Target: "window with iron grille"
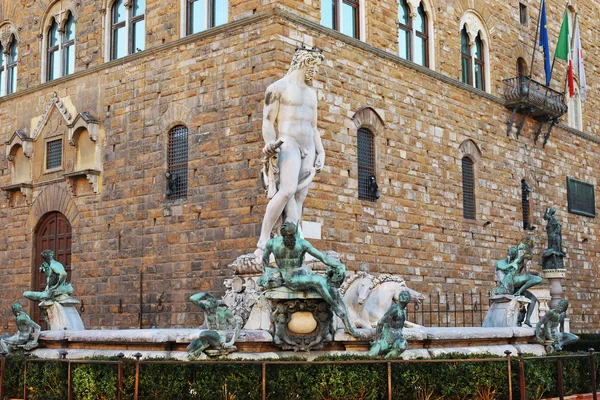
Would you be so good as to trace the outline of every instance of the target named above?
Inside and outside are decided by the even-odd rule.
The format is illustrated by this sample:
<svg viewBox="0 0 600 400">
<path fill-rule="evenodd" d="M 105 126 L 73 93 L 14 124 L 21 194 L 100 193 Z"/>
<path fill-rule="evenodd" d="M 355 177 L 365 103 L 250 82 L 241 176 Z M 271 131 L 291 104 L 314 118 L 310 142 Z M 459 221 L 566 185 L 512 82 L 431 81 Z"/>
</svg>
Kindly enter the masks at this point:
<svg viewBox="0 0 600 400">
<path fill-rule="evenodd" d="M 466 156 L 462 158 L 463 202 L 463 212 L 464 218 L 473 220 L 476 219 L 475 185 L 474 172 L 474 164 L 472 159 Z"/>
<path fill-rule="evenodd" d="M 523 229 L 527 230 L 531 230 L 530 215 L 530 197 L 531 189 L 529 185 L 525 179 L 522 179 L 521 183 L 522 197 L 522 207 L 523 225 Z"/>
<path fill-rule="evenodd" d="M 57 139 L 59 140 L 47 141 L 46 158 L 46 170 L 49 170 L 59 168 L 62 166 L 62 139 Z"/>
<path fill-rule="evenodd" d="M 169 132 L 168 157 L 168 162 L 167 183 L 166 194 L 168 199 L 177 199 L 187 197 L 188 181 L 188 128 L 182 125 L 179 125 L 172 128 Z"/>
<path fill-rule="evenodd" d="M 364 128 L 360 128 L 357 133 L 358 174 L 358 193 L 359 199 L 364 200 L 374 201 L 377 199 L 376 192 L 377 194 L 376 183 L 374 188 L 373 185 L 375 178 L 375 159 L 374 136 L 372 132 Z"/>
</svg>

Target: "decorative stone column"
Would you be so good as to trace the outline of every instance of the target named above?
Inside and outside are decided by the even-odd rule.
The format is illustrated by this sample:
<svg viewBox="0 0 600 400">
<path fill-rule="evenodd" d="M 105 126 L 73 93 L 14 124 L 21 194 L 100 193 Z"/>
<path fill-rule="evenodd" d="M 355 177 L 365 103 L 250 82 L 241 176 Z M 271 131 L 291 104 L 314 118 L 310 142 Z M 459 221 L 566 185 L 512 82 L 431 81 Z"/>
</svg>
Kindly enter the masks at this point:
<svg viewBox="0 0 600 400">
<path fill-rule="evenodd" d="M 548 279 L 550 283 L 550 295 L 551 293 L 550 309 L 554 309 L 558 306 L 558 302 L 561 300 L 563 291 L 562 283 L 562 279 L 566 277 L 566 268 L 560 269 L 544 269 L 542 273 L 544 278 Z"/>
</svg>

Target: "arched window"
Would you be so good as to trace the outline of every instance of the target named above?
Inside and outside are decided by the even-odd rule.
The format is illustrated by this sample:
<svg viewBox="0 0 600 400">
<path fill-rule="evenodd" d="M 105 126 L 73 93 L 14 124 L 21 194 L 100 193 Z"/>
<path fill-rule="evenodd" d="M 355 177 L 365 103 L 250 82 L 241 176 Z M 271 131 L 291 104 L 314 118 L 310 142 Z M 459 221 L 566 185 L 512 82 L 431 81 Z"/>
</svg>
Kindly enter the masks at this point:
<svg viewBox="0 0 600 400">
<path fill-rule="evenodd" d="M 183 8 L 187 11 L 185 17 L 186 25 L 185 30 L 187 35 L 197 33 L 205 30 L 214 27 L 224 24 L 228 21 L 228 0 L 182 0 L 186 3 Z"/>
<path fill-rule="evenodd" d="M 375 201 L 379 196 L 377 189 L 375 163 L 375 146 L 373 133 L 369 130 L 364 128 L 359 128 L 357 134 L 358 182 L 358 195 L 359 199 L 364 200 Z"/>
<path fill-rule="evenodd" d="M 429 60 L 428 43 L 429 39 L 428 32 L 428 20 L 422 2 L 419 6 L 413 18 L 408 4 L 406 0 L 400 0 L 398 8 L 398 31 L 399 53 L 400 57 L 414 62 L 417 64 L 427 67 L 429 66 Z"/>
<path fill-rule="evenodd" d="M 475 188 L 474 165 L 473 160 L 467 156 L 462 157 L 462 178 L 463 200 L 463 214 L 464 218 L 473 220 L 476 219 L 476 207 Z"/>
<path fill-rule="evenodd" d="M 169 130 L 168 157 L 168 165 L 166 194 L 168 199 L 178 199 L 187 197 L 188 183 L 188 130 L 186 126 L 182 125 L 178 125 Z"/>
<path fill-rule="evenodd" d="M 8 51 L 0 44 L 0 96 L 15 93 L 17 86 L 17 76 L 18 54 L 18 44 L 16 38 L 13 36 L 9 46 Z"/>
<path fill-rule="evenodd" d="M 490 82 L 489 59 L 490 35 L 483 21 L 478 13 L 472 10 L 468 10 L 463 16 L 460 21 L 461 57 L 461 76 L 462 82 L 484 91 L 489 91 Z"/>
<path fill-rule="evenodd" d="M 465 27 L 461 32 L 461 53 L 462 75 L 462 82 L 467 84 L 472 85 L 472 77 L 471 68 L 472 60 L 470 47 L 469 42 L 469 37 Z"/>
<path fill-rule="evenodd" d="M 129 1 L 121 0 L 116 0 L 113 4 L 111 8 L 111 59 L 114 60 L 145 49 L 145 0 L 133 0 Z"/>
<path fill-rule="evenodd" d="M 49 81 L 74 73 L 75 51 L 75 18 L 70 12 L 61 30 L 58 21 L 53 17 L 47 33 L 46 60 L 46 80 Z"/>
<path fill-rule="evenodd" d="M 485 64 L 483 52 L 483 44 L 480 35 L 476 36 L 475 45 L 474 70 L 474 86 L 479 89 L 485 91 Z"/>
<path fill-rule="evenodd" d="M 359 0 L 321 0 L 321 25 L 338 31 L 353 38 L 360 39 L 360 7 Z"/>
</svg>

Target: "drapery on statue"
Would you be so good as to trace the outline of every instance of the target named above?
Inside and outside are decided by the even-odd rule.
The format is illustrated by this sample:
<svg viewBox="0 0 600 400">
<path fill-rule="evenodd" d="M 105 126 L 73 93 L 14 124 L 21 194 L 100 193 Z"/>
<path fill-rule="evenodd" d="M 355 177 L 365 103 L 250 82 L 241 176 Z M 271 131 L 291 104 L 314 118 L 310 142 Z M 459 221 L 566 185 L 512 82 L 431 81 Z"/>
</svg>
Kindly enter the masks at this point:
<svg viewBox="0 0 600 400">
<path fill-rule="evenodd" d="M 67 274 L 63 265 L 54 259 L 54 252 L 50 250 L 43 250 L 41 254 L 43 261 L 42 265 L 40 267 L 40 271 L 46 275 L 46 287 L 43 292 L 27 291 L 22 295 L 30 300 L 35 301 L 60 301 L 65 299 L 75 292 L 71 284 L 66 282 Z"/>
<path fill-rule="evenodd" d="M 26 313 L 22 311 L 22 305 L 16 301 L 11 307 L 12 311 L 15 316 L 16 324 L 18 332 L 11 336 L 0 337 L 0 351 L 2 352 L 9 353 L 12 348 L 22 348 L 26 350 L 30 350 L 38 346 L 38 341 L 41 331 L 41 327 L 30 318 Z"/>
<path fill-rule="evenodd" d="M 259 259 L 278 221 L 299 223 L 301 220 L 303 203 L 308 193 L 308 187 L 314 177 L 324 166 L 325 154 L 317 124 L 317 95 L 315 90 L 310 86 L 319 66 L 324 59 L 322 51 L 316 48 L 311 49 L 297 48 L 288 72 L 283 78 L 270 85 L 266 90 L 263 117 L 262 132 L 265 143 L 263 150 L 263 163 L 262 180 L 270 199 L 265 212 L 260 236 L 255 254 Z"/>
<path fill-rule="evenodd" d="M 337 288 L 342 284 L 345 277 L 346 268 L 344 264 L 326 256 L 316 249 L 307 241 L 299 237 L 297 225 L 292 222 L 285 222 L 280 229 L 281 236 L 269 240 L 266 244 L 262 260 L 263 270 L 263 275 L 257 282 L 261 287 L 273 288 L 283 285 L 293 290 L 300 291 L 314 290 L 327 302 L 333 311 L 343 322 L 347 331 L 356 338 L 359 334 L 349 320 L 347 310 L 340 294 Z M 327 278 L 315 273 L 303 263 L 306 252 L 328 266 L 326 273 Z M 274 255 L 277 268 L 269 267 L 271 253 Z"/>
<path fill-rule="evenodd" d="M 524 296 L 531 301 L 527 308 L 524 324 L 531 326 L 530 318 L 536 305 L 537 299 L 528 289 L 542 282 L 542 278 L 529 272 L 527 267 L 528 261 L 532 259 L 531 252 L 534 244 L 531 239 L 525 239 L 520 242 L 518 246 L 509 248 L 507 257 L 496 262 L 496 274 L 499 282 L 498 286 L 494 289 L 494 294 L 507 294 L 517 296 Z"/>
<path fill-rule="evenodd" d="M 546 230 L 548 237 L 548 248 L 543 252 L 540 264 L 544 270 L 551 269 L 564 269 L 564 265 L 563 258 L 567 255 L 563 252 L 562 245 L 561 225 L 555 217 L 556 209 L 552 207 L 547 209 L 543 217 L 547 222 Z"/>
<path fill-rule="evenodd" d="M 406 313 L 405 309 L 410 300 L 410 292 L 402 290 L 397 294 L 398 301 L 393 303 L 377 324 L 375 341 L 372 342 L 372 346 L 367 355 L 375 357 L 381 354 L 385 354 L 385 358 L 397 358 L 409 347 L 402 331 L 406 320 Z"/>
<path fill-rule="evenodd" d="M 536 338 L 539 344 L 549 343 L 553 346 L 555 350 L 560 351 L 565 344 L 571 343 L 576 341 L 580 338 L 573 334 L 564 332 L 564 320 L 566 316 L 566 311 L 569 305 L 568 300 L 561 300 L 558 304 L 557 308 L 549 310 L 539 321 L 536 326 Z"/>
<path fill-rule="evenodd" d="M 219 306 L 219 301 L 213 296 L 205 292 L 201 292 L 191 296 L 190 301 L 204 311 L 205 315 L 205 324 L 209 330 L 202 331 L 197 339 L 193 340 L 187 348 L 190 358 L 195 358 L 205 351 L 210 355 L 223 355 L 237 350 L 234 344 L 240 333 L 241 326 L 231 311 L 225 307 Z M 229 329 L 234 329 L 232 337 L 228 342 L 226 339 L 226 333 L 221 333 L 216 331 L 225 331 Z"/>
</svg>

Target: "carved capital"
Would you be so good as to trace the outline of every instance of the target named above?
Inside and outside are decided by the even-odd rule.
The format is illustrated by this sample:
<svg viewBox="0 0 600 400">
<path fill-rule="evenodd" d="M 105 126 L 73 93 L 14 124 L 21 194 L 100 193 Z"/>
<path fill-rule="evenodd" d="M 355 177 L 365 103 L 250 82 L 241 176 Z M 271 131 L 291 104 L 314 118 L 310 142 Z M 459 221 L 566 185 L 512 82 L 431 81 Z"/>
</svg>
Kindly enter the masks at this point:
<svg viewBox="0 0 600 400">
<path fill-rule="evenodd" d="M 6 158 L 9 162 L 13 162 L 15 161 L 15 157 L 14 156 L 9 154 L 9 155 L 6 156 Z"/>
</svg>

